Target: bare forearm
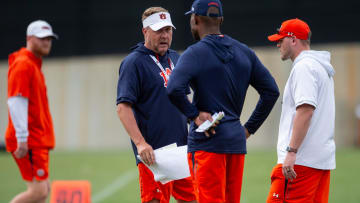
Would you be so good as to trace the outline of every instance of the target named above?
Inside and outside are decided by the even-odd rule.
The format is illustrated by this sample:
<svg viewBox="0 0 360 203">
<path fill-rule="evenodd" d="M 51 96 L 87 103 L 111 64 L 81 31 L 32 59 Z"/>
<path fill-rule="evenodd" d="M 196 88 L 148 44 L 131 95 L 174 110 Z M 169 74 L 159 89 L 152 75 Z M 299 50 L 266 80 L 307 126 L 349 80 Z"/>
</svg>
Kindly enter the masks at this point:
<svg viewBox="0 0 360 203">
<path fill-rule="evenodd" d="M 295 116 L 293 123 L 293 130 L 291 139 L 289 145 L 292 148 L 298 149 L 302 143 L 306 135 L 309 128 L 314 109 L 314 106 L 304 104 L 297 108 Z"/>
<path fill-rule="evenodd" d="M 145 141 L 139 129 L 135 119 L 134 114 L 130 105 L 130 104 L 119 103 L 117 107 L 117 113 L 120 120 L 124 126 L 131 139 L 134 143 L 136 145 Z"/>
<path fill-rule="evenodd" d="M 137 124 L 130 104 L 128 103 L 119 103 L 117 107 L 117 111 L 119 119 L 120 119 L 134 144 L 136 145 L 137 151 L 141 158 L 145 164 L 151 165 L 156 162 L 155 161 L 155 156 L 153 150 L 153 148 L 146 142 L 139 129 Z"/>
</svg>

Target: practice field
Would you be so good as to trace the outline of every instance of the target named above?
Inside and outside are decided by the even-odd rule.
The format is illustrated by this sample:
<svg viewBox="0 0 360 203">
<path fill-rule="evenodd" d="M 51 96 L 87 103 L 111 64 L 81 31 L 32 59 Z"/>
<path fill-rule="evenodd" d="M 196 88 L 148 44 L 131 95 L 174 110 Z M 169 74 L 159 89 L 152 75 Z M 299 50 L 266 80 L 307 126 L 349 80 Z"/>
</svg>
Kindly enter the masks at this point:
<svg viewBox="0 0 360 203">
<path fill-rule="evenodd" d="M 92 185 L 92 199 L 94 203 L 100 202 L 109 203 L 135 203 L 139 202 L 138 174 L 134 161 L 132 152 L 111 151 L 89 152 L 61 152 L 57 151 L 51 153 L 51 161 L 50 165 L 51 175 L 51 180 L 89 180 Z M 360 150 L 354 149 L 341 149 L 337 151 L 337 168 L 332 174 L 330 194 L 330 203 L 360 203 Z M 242 203 L 261 203 L 265 201 L 270 185 L 270 172 L 276 161 L 276 155 L 275 151 L 258 151 L 250 149 L 246 157 L 242 195 Z M 20 179 L 20 175 L 14 161 L 8 153 L 0 152 L 0 203 L 4 203 L 9 202 L 14 195 L 25 189 L 25 186 Z"/>
</svg>

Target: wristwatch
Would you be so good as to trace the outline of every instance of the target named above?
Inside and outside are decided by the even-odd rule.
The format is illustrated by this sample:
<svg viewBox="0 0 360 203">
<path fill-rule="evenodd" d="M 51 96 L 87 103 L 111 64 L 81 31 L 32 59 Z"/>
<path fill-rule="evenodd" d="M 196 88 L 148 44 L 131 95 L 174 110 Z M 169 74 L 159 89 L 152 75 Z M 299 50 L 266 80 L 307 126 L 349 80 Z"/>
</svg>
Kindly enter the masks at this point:
<svg viewBox="0 0 360 203">
<path fill-rule="evenodd" d="M 286 151 L 288 152 L 292 152 L 297 153 L 297 149 L 293 148 L 292 148 L 289 146 L 287 146 Z"/>
</svg>

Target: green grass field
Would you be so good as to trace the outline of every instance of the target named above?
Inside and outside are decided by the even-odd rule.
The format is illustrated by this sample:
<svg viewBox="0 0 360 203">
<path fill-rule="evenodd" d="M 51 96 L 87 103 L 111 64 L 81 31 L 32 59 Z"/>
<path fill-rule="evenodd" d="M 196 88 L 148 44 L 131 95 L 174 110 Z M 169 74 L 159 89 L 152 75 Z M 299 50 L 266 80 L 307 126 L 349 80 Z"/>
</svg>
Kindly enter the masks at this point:
<svg viewBox="0 0 360 203">
<path fill-rule="evenodd" d="M 138 175 L 132 152 L 111 151 L 89 152 L 61 152 L 57 151 L 51 153 L 50 169 L 51 171 L 51 180 L 89 180 L 92 185 L 92 192 L 93 202 L 116 203 L 135 203 L 140 202 L 139 196 L 138 179 Z M 337 151 L 337 169 L 332 172 L 330 191 L 330 203 L 360 203 L 360 150 L 356 149 L 342 149 Z M 242 203 L 261 203 L 265 201 L 270 185 L 270 173 L 276 161 L 276 155 L 275 151 L 258 151 L 250 149 L 246 159 L 244 173 L 242 196 Z M 13 196 L 25 189 L 25 185 L 22 181 L 19 173 L 14 161 L 8 153 L 4 152 L 0 154 L 0 203 L 5 203 L 10 201 Z"/>
</svg>

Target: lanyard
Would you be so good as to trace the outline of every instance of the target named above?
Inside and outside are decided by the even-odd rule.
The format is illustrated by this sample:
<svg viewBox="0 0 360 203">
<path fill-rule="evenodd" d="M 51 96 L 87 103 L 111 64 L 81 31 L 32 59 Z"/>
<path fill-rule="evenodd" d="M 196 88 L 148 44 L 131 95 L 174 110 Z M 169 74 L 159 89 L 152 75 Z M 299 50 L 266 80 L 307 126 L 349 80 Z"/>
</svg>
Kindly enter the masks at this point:
<svg viewBox="0 0 360 203">
<path fill-rule="evenodd" d="M 149 55 L 157 65 L 160 69 L 168 81 L 169 77 L 169 75 L 165 69 L 164 69 L 162 65 L 156 57 L 152 55 Z M 168 58 L 168 62 L 171 70 L 173 70 L 174 69 L 174 65 L 169 56 Z"/>
</svg>

